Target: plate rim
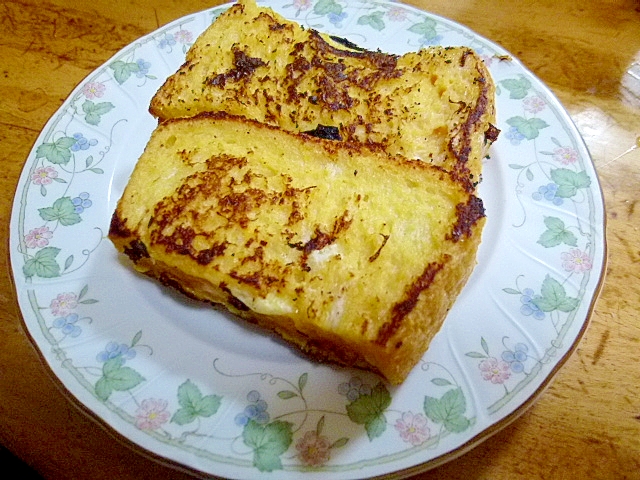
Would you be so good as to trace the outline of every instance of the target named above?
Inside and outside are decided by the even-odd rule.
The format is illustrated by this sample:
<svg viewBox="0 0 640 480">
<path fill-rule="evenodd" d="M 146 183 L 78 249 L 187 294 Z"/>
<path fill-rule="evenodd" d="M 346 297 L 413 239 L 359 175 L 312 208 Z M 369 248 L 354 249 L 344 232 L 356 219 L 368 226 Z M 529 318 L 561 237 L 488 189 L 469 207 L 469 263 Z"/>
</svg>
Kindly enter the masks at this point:
<svg viewBox="0 0 640 480">
<path fill-rule="evenodd" d="M 431 459 L 404 469 L 392 471 L 373 478 L 402 478 L 435 468 L 463 455 L 510 424 L 527 411 L 552 383 L 558 373 L 575 351 L 589 326 L 594 309 L 605 281 L 608 258 L 608 247 L 606 233 L 606 220 L 604 197 L 593 161 L 587 146 L 571 118 L 550 88 L 540 80 L 516 57 L 511 57 L 520 69 L 538 81 L 548 97 L 556 102 L 564 116 L 563 120 L 569 123 L 575 137 L 588 154 L 586 161 L 593 170 L 595 187 L 591 189 L 597 206 L 602 206 L 602 224 L 595 227 L 601 227 L 602 239 L 598 245 L 602 250 L 602 260 L 591 298 L 579 331 L 568 349 L 554 365 L 538 387 L 521 403 L 512 411 L 487 427 L 452 451 L 445 452 Z M 10 228 L 9 243 L 9 276 L 15 298 L 21 325 L 45 370 L 62 392 L 80 411 L 99 423 L 101 427 L 128 447 L 148 457 L 174 468 L 204 475 L 212 475 L 152 451 L 131 439 L 111 425 L 90 407 L 86 405 L 72 392 L 58 375 L 33 336 L 25 317 L 17 288 L 13 258 L 20 255 L 12 249 L 11 237 L 15 234 Z M 161 30 L 168 30 L 186 19 L 228 8 L 232 3 L 226 3 L 194 12 L 171 21 L 142 36 L 120 49 L 79 82 L 45 123 L 29 150 L 15 188 L 11 210 L 10 226 L 13 226 L 16 206 L 24 175 L 31 157 L 37 145 L 47 136 L 45 132 L 51 128 L 60 112 L 72 97 L 77 94 L 87 80 L 124 53 L 135 43 L 148 41 Z M 506 52 L 502 46 L 480 35 L 465 25 L 445 17 L 402 3 L 403 8 L 413 9 L 419 13 L 456 26 L 484 42 Z M 383 1 L 378 3 L 393 4 L 393 1 Z M 259 4 L 272 4 L 260 0 Z"/>
</svg>

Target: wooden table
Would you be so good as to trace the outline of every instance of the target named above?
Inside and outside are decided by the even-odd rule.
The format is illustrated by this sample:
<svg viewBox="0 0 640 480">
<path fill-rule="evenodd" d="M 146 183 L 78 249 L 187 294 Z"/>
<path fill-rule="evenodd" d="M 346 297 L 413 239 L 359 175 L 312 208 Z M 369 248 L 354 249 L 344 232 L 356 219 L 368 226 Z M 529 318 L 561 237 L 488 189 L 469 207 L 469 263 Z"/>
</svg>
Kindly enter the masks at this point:
<svg viewBox="0 0 640 480">
<path fill-rule="evenodd" d="M 422 478 L 482 479 L 533 478 L 640 478 L 640 147 L 640 107 L 640 4 L 631 0 L 612 0 L 606 3 L 565 0 L 542 0 L 535 2 L 507 2 L 503 0 L 415 0 L 407 2 L 462 23 L 509 50 L 554 91 L 571 115 L 591 151 L 604 192 L 608 226 L 608 265 L 603 289 L 591 317 L 591 324 L 577 349 L 539 400 L 518 420 L 458 459 L 426 474 Z M 213 6 L 196 0 L 5 0 L 0 7 L 0 130 L 1 148 L 0 230 L 6 240 L 14 190 L 24 162 L 40 130 L 73 89 L 86 76 L 124 46 L 176 18 Z M 190 478 L 189 474 L 169 468 L 120 443 L 75 406 L 58 387 L 24 333 L 8 267 L 0 279 L 0 442 L 47 478 L 137 479 L 150 478 Z M 0 246 L 2 258 L 8 259 L 7 241 Z"/>
</svg>

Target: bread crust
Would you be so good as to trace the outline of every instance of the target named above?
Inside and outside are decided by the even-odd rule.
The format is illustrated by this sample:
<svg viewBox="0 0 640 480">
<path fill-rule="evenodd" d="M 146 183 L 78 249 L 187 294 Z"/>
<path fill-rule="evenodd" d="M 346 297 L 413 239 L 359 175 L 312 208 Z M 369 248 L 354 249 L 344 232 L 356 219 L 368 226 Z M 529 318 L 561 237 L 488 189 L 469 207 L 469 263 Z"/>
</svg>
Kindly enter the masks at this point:
<svg viewBox="0 0 640 480">
<path fill-rule="evenodd" d="M 461 183 L 472 191 L 481 179 L 482 161 L 496 135 L 494 102 L 495 86 L 488 70 L 481 58 L 468 47 L 431 47 L 400 55 L 349 48 L 329 37 L 285 19 L 270 9 L 257 6 L 253 0 L 242 0 L 225 11 L 197 40 L 188 52 L 185 62 L 175 74 L 169 77 L 150 102 L 150 112 L 161 120 L 191 116 L 208 111 L 221 111 L 244 116 L 294 132 L 314 131 L 320 126 L 335 128 L 341 140 L 378 145 L 390 154 L 420 159 L 453 172 Z"/>
<path fill-rule="evenodd" d="M 390 156 L 376 146 L 320 139 L 306 134 L 297 134 L 244 118 L 219 112 L 165 121 L 155 130 L 113 214 L 109 236 L 117 249 L 127 255 L 137 270 L 192 297 L 222 305 L 239 316 L 273 331 L 315 359 L 376 371 L 393 384 L 401 383 L 421 358 L 472 271 L 485 219 L 481 200 L 460 185 L 446 169 L 398 156 Z"/>
</svg>

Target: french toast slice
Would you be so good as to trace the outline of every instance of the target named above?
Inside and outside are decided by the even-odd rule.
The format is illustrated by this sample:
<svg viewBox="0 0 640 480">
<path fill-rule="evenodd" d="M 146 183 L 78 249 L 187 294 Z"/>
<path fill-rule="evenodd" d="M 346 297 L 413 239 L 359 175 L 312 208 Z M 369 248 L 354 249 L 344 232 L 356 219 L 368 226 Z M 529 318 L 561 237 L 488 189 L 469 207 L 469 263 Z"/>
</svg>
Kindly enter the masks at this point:
<svg viewBox="0 0 640 480">
<path fill-rule="evenodd" d="M 187 53 L 185 63 L 167 79 L 151 100 L 150 112 L 160 120 L 191 116 L 207 111 L 223 111 L 278 126 L 289 131 L 299 132 L 324 130 L 334 133 L 334 138 L 381 145 L 386 152 L 423 160 L 445 168 L 475 186 L 481 179 L 482 161 L 498 132 L 495 126 L 495 86 L 489 71 L 482 60 L 472 49 L 465 47 L 431 47 L 399 56 L 341 46 L 326 35 L 285 19 L 271 9 L 257 6 L 254 0 L 241 0 L 222 14 L 198 38 Z"/>
<path fill-rule="evenodd" d="M 297 134 L 241 117 L 218 112 L 165 121 L 157 126 L 135 168 L 112 217 L 108 238 L 131 259 L 136 269 L 192 297 L 226 306 L 232 312 L 277 333 L 315 359 L 376 371 L 393 384 L 400 384 L 421 358 L 472 271 L 485 220 L 482 201 L 458 183 L 449 172 L 421 161 L 389 155 L 380 148 L 357 143 L 335 142 L 304 134 Z"/>
</svg>

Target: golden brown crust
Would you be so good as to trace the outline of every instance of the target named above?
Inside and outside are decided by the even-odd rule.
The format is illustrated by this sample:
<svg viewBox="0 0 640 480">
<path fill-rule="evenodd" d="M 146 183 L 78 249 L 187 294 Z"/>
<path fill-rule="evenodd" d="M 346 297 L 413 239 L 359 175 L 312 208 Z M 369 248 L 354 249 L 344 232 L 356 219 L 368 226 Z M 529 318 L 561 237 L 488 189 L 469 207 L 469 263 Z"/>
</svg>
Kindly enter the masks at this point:
<svg viewBox="0 0 640 480">
<path fill-rule="evenodd" d="M 227 10 L 198 39 L 188 53 L 185 64 L 165 82 L 151 101 L 150 112 L 161 120 L 192 116 L 205 111 L 224 111 L 278 126 L 290 131 L 314 131 L 319 125 L 336 128 L 341 140 L 377 145 L 385 151 L 443 166 L 472 191 L 481 178 L 482 161 L 496 136 L 494 104 L 495 86 L 488 70 L 479 56 L 468 47 L 430 47 L 401 56 L 342 47 L 326 36 L 285 19 L 268 8 L 259 8 L 251 0 L 243 0 Z"/>
<path fill-rule="evenodd" d="M 119 250 L 129 256 L 137 269 L 192 297 L 224 305 L 232 312 L 275 332 L 315 358 L 378 371 L 392 383 L 400 383 L 423 354 L 471 272 L 485 219 L 474 196 L 452 179 L 451 173 L 420 161 L 391 156 L 367 145 L 330 141 L 303 134 L 294 134 L 246 118 L 220 113 L 206 113 L 195 117 L 167 121 L 158 126 L 138 163 L 112 218 L 109 237 Z"/>
</svg>

